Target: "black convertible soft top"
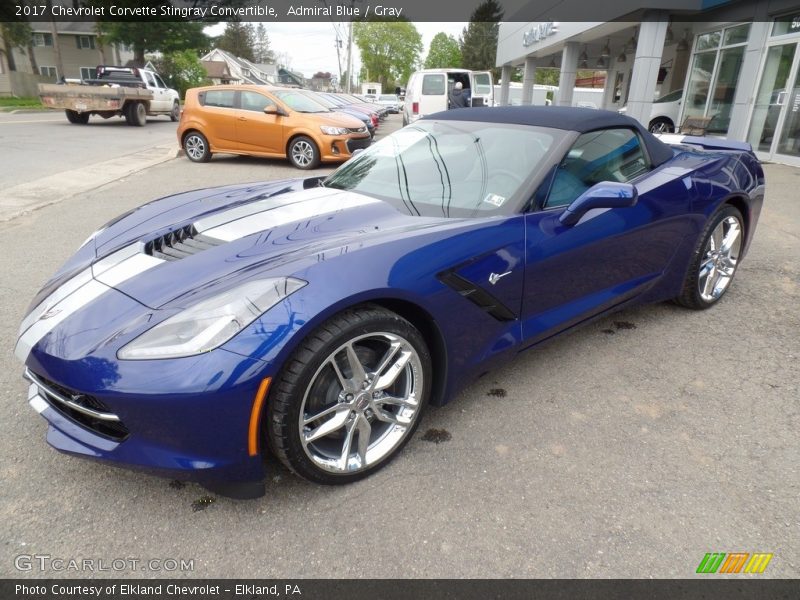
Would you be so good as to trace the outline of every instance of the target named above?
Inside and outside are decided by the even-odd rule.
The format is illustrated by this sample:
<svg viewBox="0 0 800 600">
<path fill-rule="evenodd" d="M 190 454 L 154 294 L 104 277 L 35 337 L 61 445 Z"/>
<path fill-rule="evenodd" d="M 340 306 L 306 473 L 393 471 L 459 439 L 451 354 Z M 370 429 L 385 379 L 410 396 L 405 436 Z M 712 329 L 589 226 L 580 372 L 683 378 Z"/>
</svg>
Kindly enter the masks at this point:
<svg viewBox="0 0 800 600">
<path fill-rule="evenodd" d="M 645 143 L 648 153 L 654 166 L 660 165 L 675 156 L 672 149 L 654 136 L 635 119 L 610 111 L 587 108 L 543 106 L 511 106 L 507 107 L 482 107 L 453 109 L 428 115 L 422 118 L 433 120 L 448 120 L 475 121 L 492 123 L 528 125 L 560 129 L 582 133 L 609 128 L 622 127 L 636 129 Z"/>
</svg>

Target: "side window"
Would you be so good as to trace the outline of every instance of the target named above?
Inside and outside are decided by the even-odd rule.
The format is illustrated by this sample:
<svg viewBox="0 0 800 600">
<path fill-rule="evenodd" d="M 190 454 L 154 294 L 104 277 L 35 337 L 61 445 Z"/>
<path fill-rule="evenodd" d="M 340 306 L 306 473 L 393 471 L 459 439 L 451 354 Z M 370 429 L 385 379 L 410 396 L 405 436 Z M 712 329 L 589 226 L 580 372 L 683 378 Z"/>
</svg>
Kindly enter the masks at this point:
<svg viewBox="0 0 800 600">
<path fill-rule="evenodd" d="M 255 92 L 247 91 L 242 91 L 241 96 L 241 109 L 250 111 L 263 112 L 266 107 L 276 105 L 276 103 L 264 95 Z"/>
<path fill-rule="evenodd" d="M 203 106 L 226 108 L 234 108 L 235 91 L 231 90 L 210 90 L 205 92 Z"/>
<path fill-rule="evenodd" d="M 422 85 L 422 95 L 445 95 L 445 76 L 442 74 L 427 74 L 423 76 Z"/>
<path fill-rule="evenodd" d="M 649 164 L 637 134 L 631 129 L 609 129 L 581 134 L 555 171 L 545 207 L 549 208 L 568 205 L 595 184 L 606 181 L 621 182 L 628 182 L 649 170 Z"/>
<path fill-rule="evenodd" d="M 148 72 L 144 72 L 145 79 L 146 83 L 149 87 L 156 87 L 155 79 L 154 78 L 152 74 Z"/>
<path fill-rule="evenodd" d="M 155 80 L 156 84 L 157 87 L 166 89 L 167 87 L 164 83 L 162 79 L 158 75 L 154 75 Z"/>
</svg>

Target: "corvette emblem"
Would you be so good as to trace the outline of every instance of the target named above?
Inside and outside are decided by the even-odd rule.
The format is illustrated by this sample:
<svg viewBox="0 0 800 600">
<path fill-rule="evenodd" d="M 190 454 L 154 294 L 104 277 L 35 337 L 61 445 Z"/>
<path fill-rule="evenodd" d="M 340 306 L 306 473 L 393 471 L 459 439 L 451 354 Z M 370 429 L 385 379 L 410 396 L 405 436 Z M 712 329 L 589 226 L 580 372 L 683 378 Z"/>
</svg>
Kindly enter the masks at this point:
<svg viewBox="0 0 800 600">
<path fill-rule="evenodd" d="M 506 276 L 512 273 L 510 272 L 512 271 L 508 271 L 501 274 L 499 274 L 492 272 L 489 277 L 489 283 L 493 285 L 494 285 L 498 282 L 497 281 Z"/>
<path fill-rule="evenodd" d="M 55 316 L 61 312 L 61 310 L 62 309 L 53 307 L 49 309 L 39 317 L 39 320 L 46 320 Z"/>
</svg>

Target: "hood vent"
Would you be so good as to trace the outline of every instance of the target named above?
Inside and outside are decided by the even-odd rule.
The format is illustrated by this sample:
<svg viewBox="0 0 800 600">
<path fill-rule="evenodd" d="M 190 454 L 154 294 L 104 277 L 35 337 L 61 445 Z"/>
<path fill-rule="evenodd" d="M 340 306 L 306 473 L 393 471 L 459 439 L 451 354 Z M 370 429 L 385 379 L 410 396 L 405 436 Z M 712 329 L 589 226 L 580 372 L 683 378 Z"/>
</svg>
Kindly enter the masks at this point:
<svg viewBox="0 0 800 600">
<path fill-rule="evenodd" d="M 179 260 L 216 246 L 221 245 L 221 241 L 197 232 L 196 228 L 191 224 L 179 229 L 168 233 L 145 244 L 145 253 L 156 258 L 169 261 Z"/>
</svg>

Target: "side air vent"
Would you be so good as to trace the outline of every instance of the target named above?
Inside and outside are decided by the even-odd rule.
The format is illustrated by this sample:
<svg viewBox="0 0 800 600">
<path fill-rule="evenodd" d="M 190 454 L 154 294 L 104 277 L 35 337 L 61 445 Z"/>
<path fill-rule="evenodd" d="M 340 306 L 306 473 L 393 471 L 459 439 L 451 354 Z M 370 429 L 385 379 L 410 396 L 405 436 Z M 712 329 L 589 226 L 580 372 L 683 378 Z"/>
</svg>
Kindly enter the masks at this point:
<svg viewBox="0 0 800 600">
<path fill-rule="evenodd" d="M 145 253 L 154 257 L 170 261 L 182 259 L 221 244 L 219 240 L 198 233 L 193 225 L 188 225 L 180 229 L 170 232 L 145 244 Z"/>
<path fill-rule="evenodd" d="M 511 321 L 516 319 L 515 314 L 497 298 L 482 288 L 452 271 L 449 271 L 439 274 L 438 278 L 442 283 L 455 290 L 462 296 L 473 303 L 499 321 Z"/>
</svg>

